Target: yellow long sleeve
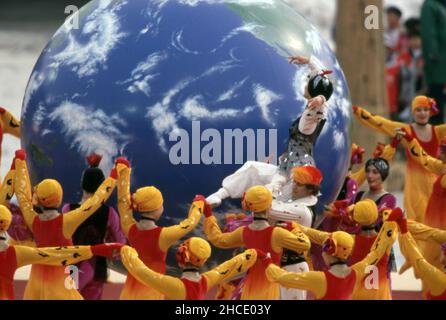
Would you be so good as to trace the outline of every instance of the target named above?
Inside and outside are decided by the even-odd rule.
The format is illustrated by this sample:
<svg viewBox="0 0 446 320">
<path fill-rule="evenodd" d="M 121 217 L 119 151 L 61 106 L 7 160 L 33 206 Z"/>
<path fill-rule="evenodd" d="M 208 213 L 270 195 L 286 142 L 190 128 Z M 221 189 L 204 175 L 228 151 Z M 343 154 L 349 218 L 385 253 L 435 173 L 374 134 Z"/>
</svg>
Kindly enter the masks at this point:
<svg viewBox="0 0 446 320">
<path fill-rule="evenodd" d="M 236 248 L 240 247 L 244 245 L 243 238 L 243 231 L 244 227 L 241 227 L 229 233 L 223 233 L 220 228 L 215 217 L 211 216 L 204 220 L 204 232 L 211 243 L 215 246 L 219 248 L 227 249 L 232 248 Z"/>
<path fill-rule="evenodd" d="M 74 210 L 68 212 L 64 214 L 63 219 L 63 231 L 65 238 L 70 239 L 78 227 L 87 219 L 98 210 L 103 203 L 109 198 L 113 191 L 116 183 L 115 179 L 111 177 L 107 177 L 98 188 L 92 197 L 91 197 L 86 201 L 78 208 Z"/>
<path fill-rule="evenodd" d="M 283 248 L 288 249 L 294 251 L 298 253 L 304 253 L 310 249 L 311 245 L 310 239 L 301 231 L 295 229 L 291 232 L 283 228 L 277 227 L 273 229 L 272 238 L 272 247 L 274 251 L 279 252 Z"/>
<path fill-rule="evenodd" d="M 330 237 L 331 233 L 326 232 L 307 227 L 301 226 L 300 227 L 304 233 L 308 236 L 311 242 L 319 245 L 323 245 L 328 238 Z"/>
<path fill-rule="evenodd" d="M 442 161 L 431 156 L 424 150 L 416 139 L 414 139 L 408 144 L 407 149 L 408 147 L 410 157 L 426 169 L 431 172 L 437 175 L 442 175 L 440 174 L 446 173 L 446 164 L 442 162 Z"/>
<path fill-rule="evenodd" d="M 364 109 L 358 106 L 358 110 L 354 114 L 358 122 L 366 126 L 371 128 L 376 131 L 387 135 L 393 137 L 395 134 L 395 129 L 400 128 L 404 128 L 409 131 L 409 124 L 392 121 L 385 118 L 381 116 L 371 114 L 371 113 Z"/>
<path fill-rule="evenodd" d="M 410 263 L 414 268 L 416 275 L 421 278 L 423 282 L 427 287 L 433 296 L 438 296 L 444 293 L 446 289 L 446 274 L 434 266 L 427 262 L 420 252 L 415 241 L 410 232 L 406 232 L 408 233 L 400 235 L 399 239 L 399 243 L 401 251 L 404 256 Z"/>
<path fill-rule="evenodd" d="M 133 248 L 125 245 L 121 250 L 121 259 L 124 265 L 131 274 L 139 281 L 147 286 L 151 287 L 160 292 L 168 298 L 174 300 L 186 300 L 186 289 L 182 281 L 177 278 L 155 272 L 145 265 L 138 257 L 137 251 Z"/>
<path fill-rule="evenodd" d="M 9 204 L 10 199 L 13 197 L 14 193 L 14 188 L 15 170 L 10 170 L 5 177 L 2 184 L 0 188 L 0 204 L 3 205 L 8 206 Z"/>
<path fill-rule="evenodd" d="M 245 272 L 255 264 L 257 257 L 257 251 L 253 249 L 249 249 L 227 261 L 221 264 L 215 268 L 209 271 L 204 273 L 203 276 L 206 277 L 208 290 L 214 286 L 226 282 L 239 275 Z"/>
<path fill-rule="evenodd" d="M 279 283 L 282 286 L 289 288 L 293 288 L 310 291 L 315 294 L 316 299 L 321 299 L 326 294 L 327 286 L 326 278 L 323 272 L 315 271 L 306 272 L 300 273 L 288 272 L 273 264 L 270 264 L 266 270 L 266 275 L 268 280 L 270 281 Z"/>
<path fill-rule="evenodd" d="M 127 238 L 130 229 L 132 225 L 136 223 L 133 217 L 133 213 L 131 205 L 130 185 L 130 181 L 131 169 L 127 167 L 119 171 L 119 164 L 118 167 L 118 210 L 120 217 L 121 227 Z"/>
<path fill-rule="evenodd" d="M 17 267 L 19 268 L 26 265 L 33 264 L 37 264 L 55 266 L 66 266 L 78 263 L 84 260 L 90 259 L 93 255 L 90 246 L 74 246 L 62 247 L 40 248 L 34 248 L 23 246 L 14 246 L 17 260 Z"/>
<path fill-rule="evenodd" d="M 435 132 L 438 140 L 444 139 L 442 138 L 446 136 L 446 124 L 441 124 L 443 125 L 436 125 L 435 128 Z"/>
<path fill-rule="evenodd" d="M 33 221 L 37 214 L 33 209 L 31 187 L 27 166 L 25 160 L 16 159 L 15 162 L 16 171 L 15 175 L 14 190 L 19 203 L 20 208 L 22 212 L 25 222 L 30 230 L 32 230 Z"/>
<path fill-rule="evenodd" d="M 441 229 L 433 228 L 413 220 L 408 220 L 407 224 L 409 231 L 416 240 L 430 241 L 438 243 L 440 245 L 446 242 L 446 231 Z"/>
<path fill-rule="evenodd" d="M 204 201 L 197 201 L 193 202 L 189 210 L 188 217 L 182 221 L 177 225 L 172 226 L 163 228 L 160 235 L 159 242 L 159 246 L 161 250 L 165 252 L 177 241 L 193 230 L 197 226 L 200 221 L 202 213 L 204 209 Z"/>
<path fill-rule="evenodd" d="M 351 174 L 351 178 L 355 180 L 357 182 L 358 188 L 362 186 L 366 180 L 366 173 L 365 166 L 362 166 L 359 170 Z"/>
<path fill-rule="evenodd" d="M 365 276 L 368 266 L 375 265 L 378 263 L 385 254 L 390 254 L 392 246 L 396 239 L 398 235 L 398 226 L 396 222 L 390 221 L 385 221 L 376 239 L 371 248 L 371 250 L 367 256 L 361 261 L 352 266 L 356 273 L 357 279 L 361 279 Z"/>
<path fill-rule="evenodd" d="M 4 113 L 0 113 L 1 125 L 4 133 L 7 133 L 12 135 L 18 138 L 20 138 L 20 121 L 15 118 L 9 111 L 8 112 L 6 109 Z"/>
</svg>

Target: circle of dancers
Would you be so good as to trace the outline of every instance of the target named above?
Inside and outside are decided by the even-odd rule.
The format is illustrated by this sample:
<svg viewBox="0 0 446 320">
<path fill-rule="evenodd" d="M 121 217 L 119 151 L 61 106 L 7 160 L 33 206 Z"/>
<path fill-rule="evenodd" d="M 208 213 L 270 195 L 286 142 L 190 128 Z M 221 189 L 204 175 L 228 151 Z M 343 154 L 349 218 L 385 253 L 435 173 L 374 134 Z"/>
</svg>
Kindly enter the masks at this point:
<svg viewBox="0 0 446 320">
<path fill-rule="evenodd" d="M 32 265 L 23 300 L 44 300 L 101 299 L 107 278 L 107 260 L 121 260 L 128 272 L 120 297 L 124 300 L 196 300 L 200 299 L 239 300 L 305 300 L 311 297 L 320 300 L 392 300 L 390 275 L 395 267 L 393 244 L 397 240 L 406 261 L 399 272 L 412 268 L 416 277 L 422 280 L 424 299 L 446 299 L 446 204 L 446 125 L 430 125 L 429 118 L 438 112 L 435 101 L 425 96 L 417 96 L 412 103 L 413 124 L 400 123 L 372 114 L 362 107 L 353 105 L 353 114 L 359 123 L 392 139 L 388 145 L 378 144 L 371 158 L 364 161 L 364 149 L 353 143 L 349 170 L 336 201 L 324 207 L 322 222 L 316 227 L 315 210 L 324 178 L 314 158 L 313 149 L 327 120 L 328 102 L 335 89 L 329 71 L 318 67 L 314 58 L 295 56 L 289 58 L 289 63 L 310 69 L 304 92 L 306 103 L 303 113 L 290 125 L 288 144 L 277 165 L 263 162 L 249 161 L 221 182 L 221 187 L 209 196 L 198 195 L 193 198 L 188 213 L 179 224 L 162 227 L 156 224 L 164 213 L 163 194 L 154 186 L 146 186 L 131 192 L 132 164 L 124 157 L 117 158 L 108 177 L 100 168 L 101 156 L 94 153 L 86 157 L 88 166 L 81 177 L 82 197 L 78 203 L 63 204 L 63 188 L 57 180 L 46 179 L 33 186 L 30 181 L 25 150 L 17 150 L 11 166 L 0 187 L 0 299 L 14 299 L 14 273 L 21 266 Z M 385 190 L 384 183 L 389 176 L 392 160 L 399 144 L 406 150 L 407 160 L 404 193 L 404 210 L 396 206 L 396 196 Z M 20 122 L 4 108 L 0 108 L 0 131 L 20 138 Z M 212 247 L 231 250 L 234 257 L 209 268 L 204 268 L 212 253 Z M 214 213 L 225 199 L 240 199 L 240 212 Z M 176 247 L 175 255 L 180 277 L 166 275 L 168 250 Z M 67 268 L 75 264 L 80 271 L 78 287 L 67 285 Z M 117 211 L 105 203 L 117 187 Z M 187 237 L 202 221 L 203 237 Z M 17 203 L 11 201 L 15 195 Z"/>
</svg>

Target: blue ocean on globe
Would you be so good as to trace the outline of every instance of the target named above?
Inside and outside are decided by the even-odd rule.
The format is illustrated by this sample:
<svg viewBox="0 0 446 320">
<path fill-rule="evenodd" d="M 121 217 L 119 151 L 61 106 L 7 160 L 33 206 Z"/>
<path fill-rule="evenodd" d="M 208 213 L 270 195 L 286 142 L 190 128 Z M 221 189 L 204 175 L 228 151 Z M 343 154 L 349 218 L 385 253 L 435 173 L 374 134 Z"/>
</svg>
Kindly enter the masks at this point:
<svg viewBox="0 0 446 320">
<path fill-rule="evenodd" d="M 56 178 L 64 187 L 64 202 L 78 202 L 81 197 L 80 178 L 86 166 L 85 157 L 93 152 L 103 155 L 101 166 L 107 175 L 116 157 L 123 155 L 132 162 L 132 191 L 141 186 L 156 185 L 164 194 L 165 212 L 160 224 L 169 225 L 186 217 L 189 205 L 196 194 L 208 195 L 218 190 L 224 177 L 234 172 L 247 160 L 276 162 L 281 153 L 285 151 L 289 126 L 303 112 L 306 102 L 303 96 L 308 67 L 288 64 L 287 57 L 291 55 L 311 56 L 322 68 L 334 71 L 330 76 L 335 84 L 335 93 L 329 101 L 327 122 L 315 148 L 315 159 L 324 176 L 318 209 L 335 199 L 342 186 L 348 168 L 350 153 L 351 104 L 346 80 L 334 54 L 315 27 L 285 2 L 277 0 L 93 0 L 73 15 L 55 34 L 42 53 L 31 75 L 25 95 L 22 112 L 22 145 L 28 152 L 28 164 L 33 185 L 45 178 Z M 239 201 L 229 202 L 216 212 L 220 217 Z"/>
</svg>

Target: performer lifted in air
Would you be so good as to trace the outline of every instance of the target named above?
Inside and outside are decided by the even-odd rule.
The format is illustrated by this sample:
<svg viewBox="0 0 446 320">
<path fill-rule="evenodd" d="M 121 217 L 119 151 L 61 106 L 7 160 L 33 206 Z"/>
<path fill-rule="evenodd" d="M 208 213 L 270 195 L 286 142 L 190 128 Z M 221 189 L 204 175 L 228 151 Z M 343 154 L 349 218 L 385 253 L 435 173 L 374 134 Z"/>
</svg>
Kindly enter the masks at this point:
<svg viewBox="0 0 446 320">
<path fill-rule="evenodd" d="M 240 198 L 245 190 L 256 185 L 266 185 L 272 192 L 274 197 L 279 196 L 284 186 L 290 179 L 292 167 L 308 165 L 315 166 L 315 162 L 313 156 L 313 149 L 318 137 L 322 130 L 325 123 L 325 115 L 326 103 L 333 93 L 334 89 L 333 84 L 327 76 L 330 72 L 317 70 L 309 58 L 299 57 L 290 57 L 290 63 L 305 64 L 309 64 L 311 70 L 307 86 L 306 85 L 304 96 L 308 99 L 308 103 L 303 113 L 291 126 L 289 132 L 289 142 L 286 150 L 279 160 L 279 167 L 271 164 L 253 161 L 248 161 L 238 170 L 233 174 L 225 178 L 222 183 L 222 187 L 215 193 L 209 196 L 206 200 L 213 206 L 219 206 L 223 200 L 229 197 L 234 198 Z M 234 185 L 240 185 L 240 188 L 235 188 Z"/>
</svg>

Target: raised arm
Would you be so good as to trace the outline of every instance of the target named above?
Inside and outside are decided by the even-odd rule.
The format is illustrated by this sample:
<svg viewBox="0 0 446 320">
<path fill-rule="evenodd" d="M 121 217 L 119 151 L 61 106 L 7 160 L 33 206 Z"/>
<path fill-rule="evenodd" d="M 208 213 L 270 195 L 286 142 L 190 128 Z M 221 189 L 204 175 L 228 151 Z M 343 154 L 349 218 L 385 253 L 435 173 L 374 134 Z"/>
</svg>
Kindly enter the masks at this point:
<svg viewBox="0 0 446 320">
<path fill-rule="evenodd" d="M 398 144 L 398 139 L 394 138 L 391 143 L 384 146 L 380 143 L 378 143 L 373 154 L 373 158 L 378 158 L 376 157 L 382 158 L 388 161 L 388 162 L 392 161 L 396 151 L 396 148 Z M 365 165 L 362 165 L 360 169 L 352 174 L 351 176 L 357 183 L 360 188 L 366 180 L 366 170 Z"/>
<path fill-rule="evenodd" d="M 375 265 L 381 260 L 384 255 L 390 255 L 393 243 L 394 243 L 398 235 L 398 225 L 394 220 L 393 216 L 397 212 L 402 212 L 400 208 L 397 208 L 391 211 L 387 210 L 383 213 L 385 221 L 376 239 L 371 248 L 371 250 L 367 256 L 361 261 L 352 266 L 356 273 L 359 279 L 365 276 L 368 266 Z"/>
<path fill-rule="evenodd" d="M 33 209 L 31 189 L 31 185 L 28 173 L 28 171 L 25 159 L 26 159 L 26 154 L 24 150 L 17 150 L 15 156 L 15 168 L 16 168 L 14 184 L 14 190 L 21 210 L 26 224 L 31 231 L 34 219 L 37 215 Z"/>
<path fill-rule="evenodd" d="M 443 294 L 446 289 L 446 274 L 434 266 L 427 262 L 419 250 L 419 249 L 414 238 L 412 237 L 411 232 L 407 232 L 401 234 L 399 238 L 399 243 L 401 251 L 404 256 L 410 263 L 414 268 L 416 275 L 421 278 L 423 282 L 428 288 L 432 296 L 437 296 Z"/>
<path fill-rule="evenodd" d="M 421 165 L 429 171 L 437 175 L 441 175 L 446 173 L 446 164 L 442 162 L 442 161 L 431 156 L 422 148 L 418 141 L 411 136 L 406 130 L 403 130 L 404 134 L 404 138 L 407 142 L 407 148 L 409 152 L 410 157 Z"/>
<path fill-rule="evenodd" d="M 395 134 L 395 129 L 400 128 L 405 128 L 409 131 L 409 126 L 408 124 L 392 121 L 380 116 L 372 114 L 366 110 L 358 106 L 354 106 L 353 109 L 356 120 L 360 123 L 366 126 L 371 128 L 376 131 L 387 135 L 393 137 Z"/>
<path fill-rule="evenodd" d="M 20 138 L 20 121 L 19 121 L 8 111 L 1 107 L 0 108 L 0 117 L 2 124 L 2 128 L 4 133 L 10 134 L 18 138 Z"/>
<path fill-rule="evenodd" d="M 165 252 L 177 241 L 193 230 L 198 224 L 200 220 L 205 207 L 205 198 L 202 196 L 197 196 L 194 200 L 189 210 L 188 217 L 182 221 L 177 225 L 172 226 L 168 227 L 162 229 L 159 240 L 159 245 L 161 250 Z"/>
<path fill-rule="evenodd" d="M 303 65 L 307 65 L 309 69 L 308 79 L 315 76 L 322 71 L 322 67 L 318 65 L 317 64 L 313 56 L 308 57 L 302 56 L 290 56 L 289 58 L 288 56 L 289 62 L 290 64 Z"/>
<path fill-rule="evenodd" d="M 15 159 L 14 161 L 13 159 L 11 168 L 6 175 L 0 188 L 0 204 L 7 206 L 9 205 L 9 200 L 13 197 L 14 193 L 15 168 Z"/>
<path fill-rule="evenodd" d="M 138 258 L 138 254 L 136 250 L 128 246 L 124 246 L 121 250 L 121 259 L 124 265 L 127 269 L 138 281 L 147 286 L 149 286 L 160 292 L 169 299 L 174 300 L 186 300 L 186 288 L 180 279 L 155 272 L 149 268 Z"/>
<path fill-rule="evenodd" d="M 133 217 L 133 212 L 131 204 L 130 185 L 131 168 L 126 167 L 121 169 L 122 165 L 118 165 L 118 187 L 117 185 L 118 193 L 118 210 L 120 218 L 121 223 L 121 227 L 127 238 L 130 229 L 136 222 Z"/>
<path fill-rule="evenodd" d="M 74 210 L 68 212 L 64 214 L 63 219 L 63 230 L 64 236 L 68 239 L 70 239 L 78 227 L 87 219 L 98 210 L 103 203 L 109 198 L 115 188 L 116 182 L 117 177 L 116 168 L 113 168 L 111 172 L 109 177 L 106 178 L 98 188 L 92 197 L 91 197 L 86 201 L 78 208 Z"/>
<path fill-rule="evenodd" d="M 227 261 L 219 265 L 215 268 L 209 271 L 204 273 L 203 276 L 206 277 L 208 289 L 216 285 L 221 284 L 228 281 L 237 276 L 245 272 L 255 264 L 257 257 L 257 251 L 253 249 L 249 249 Z"/>
<path fill-rule="evenodd" d="M 440 245 L 446 242 L 446 230 L 436 229 L 438 228 L 433 228 L 413 220 L 408 220 L 407 222 L 408 230 L 416 240 L 429 241 L 438 243 Z"/>
<path fill-rule="evenodd" d="M 219 248 L 227 249 L 232 248 L 236 248 L 244 246 L 243 237 L 243 231 L 244 227 L 241 227 L 229 233 L 222 233 L 222 232 L 215 217 L 211 215 L 211 216 L 205 218 L 204 223 L 204 232 L 211 243 L 215 246 Z"/>
</svg>

